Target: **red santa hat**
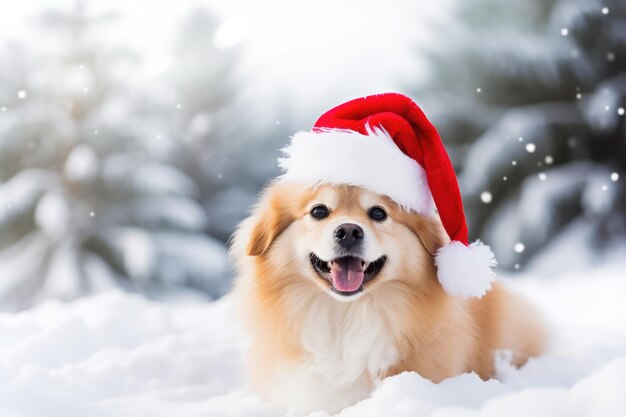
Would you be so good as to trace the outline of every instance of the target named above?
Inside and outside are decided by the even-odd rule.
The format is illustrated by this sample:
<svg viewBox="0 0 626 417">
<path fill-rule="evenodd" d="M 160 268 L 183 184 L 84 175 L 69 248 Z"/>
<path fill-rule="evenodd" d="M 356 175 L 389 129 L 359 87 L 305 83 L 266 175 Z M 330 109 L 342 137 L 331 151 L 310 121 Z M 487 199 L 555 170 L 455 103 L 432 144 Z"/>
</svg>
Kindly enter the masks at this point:
<svg viewBox="0 0 626 417">
<path fill-rule="evenodd" d="M 480 297 L 488 291 L 495 276 L 491 268 L 497 263 L 489 247 L 478 241 L 469 244 L 467 227 L 459 188 L 453 167 L 437 131 L 417 105 L 408 97 L 395 93 L 388 93 L 356 99 L 335 107 L 321 116 L 311 131 L 295 133 L 288 146 L 283 149 L 284 157 L 278 160 L 283 172 L 278 181 L 315 185 L 324 183 L 360 186 L 389 197 L 403 207 L 425 216 L 432 216 L 436 209 L 451 242 L 439 249 L 435 257 L 439 282 L 448 294 L 466 297 Z"/>
</svg>

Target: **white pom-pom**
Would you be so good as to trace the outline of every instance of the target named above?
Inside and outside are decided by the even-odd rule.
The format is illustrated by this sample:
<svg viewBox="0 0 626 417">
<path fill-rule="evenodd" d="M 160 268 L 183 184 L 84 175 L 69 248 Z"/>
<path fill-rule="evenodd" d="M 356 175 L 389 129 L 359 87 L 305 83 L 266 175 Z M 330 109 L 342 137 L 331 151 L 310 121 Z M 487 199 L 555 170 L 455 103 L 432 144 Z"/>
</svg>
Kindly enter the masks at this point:
<svg viewBox="0 0 626 417">
<path fill-rule="evenodd" d="M 457 241 L 452 241 L 437 251 L 435 258 L 435 263 L 437 267 L 438 280 L 446 292 L 451 295 L 465 297 L 481 297 L 491 289 L 491 284 L 495 277 L 495 273 L 491 268 L 497 265 L 494 254 L 488 246 L 477 240 L 469 246 Z"/>
</svg>

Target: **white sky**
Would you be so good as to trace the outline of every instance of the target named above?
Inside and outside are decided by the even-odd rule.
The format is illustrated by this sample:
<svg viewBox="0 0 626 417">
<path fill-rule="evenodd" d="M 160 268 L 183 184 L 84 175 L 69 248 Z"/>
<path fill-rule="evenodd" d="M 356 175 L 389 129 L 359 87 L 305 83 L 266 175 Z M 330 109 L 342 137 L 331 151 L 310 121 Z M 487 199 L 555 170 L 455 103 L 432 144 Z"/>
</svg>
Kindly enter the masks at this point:
<svg viewBox="0 0 626 417">
<path fill-rule="evenodd" d="M 402 91 L 403 87 L 422 76 L 416 52 L 417 44 L 436 40 L 436 35 L 426 27 L 429 23 L 444 16 L 448 1 L 400 0 L 391 1 L 375 0 L 218 0 L 207 1 L 93 0 L 87 3 L 92 9 L 116 11 L 120 16 L 119 32 L 112 35 L 140 50 L 148 60 L 152 71 L 157 72 L 168 64 L 165 59 L 175 27 L 186 12 L 199 5 L 215 12 L 224 22 L 216 41 L 222 47 L 240 42 L 244 45 L 243 66 L 248 82 L 245 92 L 250 99 L 272 102 L 278 97 L 284 97 L 296 107 L 295 113 L 311 112 L 313 118 L 321 112 L 342 101 L 367 94 L 392 90 Z M 33 24 L 33 16 L 46 6 L 72 7 L 74 0 L 20 0 L 5 4 L 0 19 L 0 40 L 19 34 Z"/>
</svg>

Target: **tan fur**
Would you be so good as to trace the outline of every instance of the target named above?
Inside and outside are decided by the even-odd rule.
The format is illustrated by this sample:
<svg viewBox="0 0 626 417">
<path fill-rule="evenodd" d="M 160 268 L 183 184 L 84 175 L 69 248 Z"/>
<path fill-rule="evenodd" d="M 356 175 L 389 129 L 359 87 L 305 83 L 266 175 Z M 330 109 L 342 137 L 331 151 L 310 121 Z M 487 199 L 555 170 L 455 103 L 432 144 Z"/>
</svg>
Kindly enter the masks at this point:
<svg viewBox="0 0 626 417">
<path fill-rule="evenodd" d="M 400 208 L 386 197 L 375 195 L 358 187 L 325 185 L 312 189 L 294 185 L 275 184 L 268 187 L 251 216 L 243 222 L 234 238 L 231 252 L 239 270 L 235 292 L 251 340 L 250 365 L 253 386 L 262 394 L 267 393 L 274 380 L 285 366 L 315 360 L 303 344 L 303 335 L 312 311 L 318 311 L 321 317 L 331 317 L 338 330 L 329 337 L 339 337 L 339 333 L 364 324 L 354 322 L 365 314 L 374 314 L 384 322 L 390 343 L 398 354 L 393 363 L 374 375 L 366 369 L 357 380 L 371 388 L 376 379 L 406 371 L 414 371 L 435 382 L 466 372 L 474 371 L 486 380 L 494 376 L 494 353 L 501 349 L 512 350 L 515 365 L 522 365 L 529 357 L 541 353 L 545 340 L 542 325 L 526 302 L 497 285 L 484 298 L 467 300 L 447 295 L 437 281 L 433 254 L 448 241 L 438 218 L 426 218 Z M 333 299 L 326 293 L 329 285 L 314 272 L 305 251 L 326 233 L 324 221 L 309 220 L 309 208 L 321 197 L 334 203 L 329 222 L 334 218 L 348 218 L 366 226 L 375 244 L 388 251 L 389 260 L 379 275 L 365 286 L 365 293 L 361 298 L 345 303 Z M 390 215 L 383 225 L 368 219 L 367 207 L 375 204 L 383 206 Z"/>
</svg>

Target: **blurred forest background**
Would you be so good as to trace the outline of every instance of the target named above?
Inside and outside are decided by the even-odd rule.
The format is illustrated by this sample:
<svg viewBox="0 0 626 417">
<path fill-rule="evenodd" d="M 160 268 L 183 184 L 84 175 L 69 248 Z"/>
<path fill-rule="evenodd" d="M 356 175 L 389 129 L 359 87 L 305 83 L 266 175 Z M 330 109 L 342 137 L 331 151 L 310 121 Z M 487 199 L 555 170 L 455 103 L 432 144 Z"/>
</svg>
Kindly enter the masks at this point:
<svg viewBox="0 0 626 417">
<path fill-rule="evenodd" d="M 411 95 L 437 125 L 459 175 L 471 233 L 492 246 L 502 269 L 549 268 L 571 263 L 582 257 L 600 262 L 604 251 L 626 238 L 626 1 L 618 0 L 446 0 L 436 7 L 426 2 L 339 2 L 268 2 L 256 8 L 216 1 L 182 3 L 154 40 L 157 3 L 138 2 L 144 20 L 155 19 L 142 44 L 126 40 L 141 38 L 142 25 L 120 30 L 128 12 L 123 3 L 81 0 L 37 3 L 4 16 L 20 26 L 0 37 L 0 310 L 23 309 L 49 297 L 67 300 L 116 286 L 158 297 L 201 294 L 214 299 L 229 289 L 231 274 L 226 256 L 228 238 L 267 180 L 277 174 L 277 151 L 295 131 L 308 129 L 320 113 L 345 100 L 391 89 Z M 172 5 L 160 14 L 166 20 Z M 159 59 L 152 53 L 158 43 Z"/>
</svg>

